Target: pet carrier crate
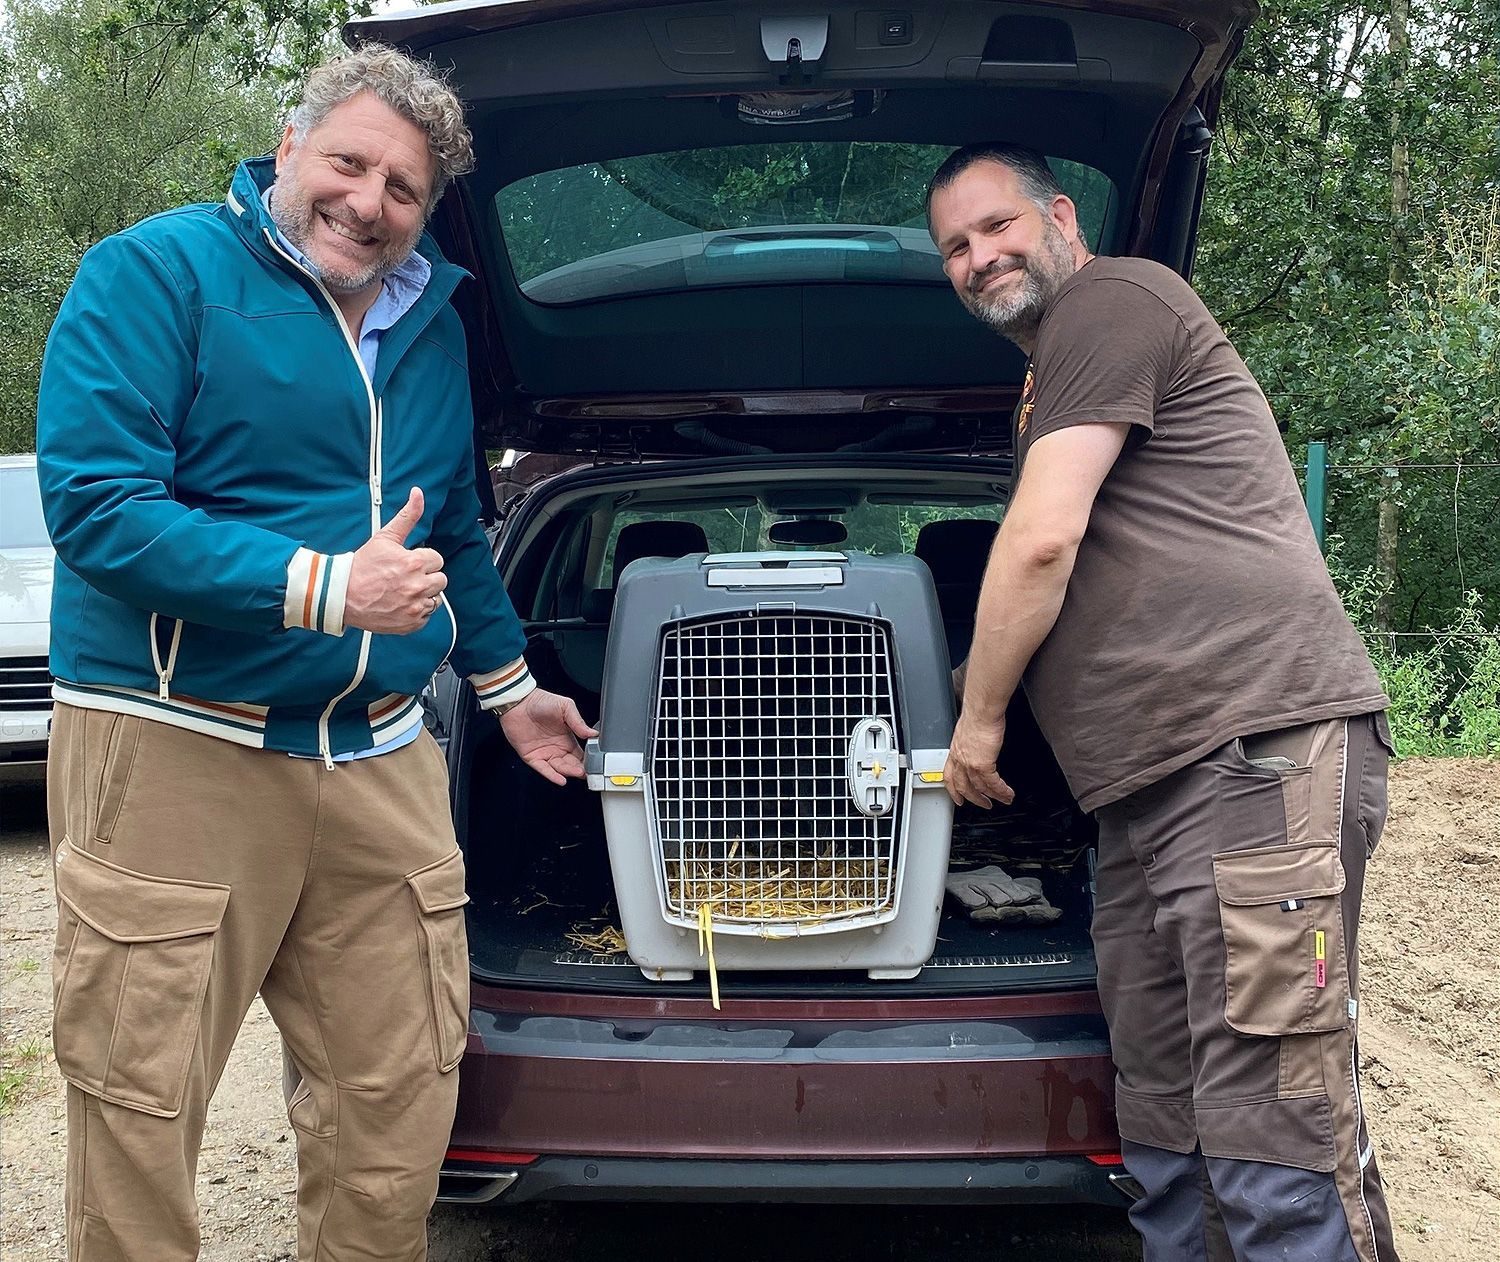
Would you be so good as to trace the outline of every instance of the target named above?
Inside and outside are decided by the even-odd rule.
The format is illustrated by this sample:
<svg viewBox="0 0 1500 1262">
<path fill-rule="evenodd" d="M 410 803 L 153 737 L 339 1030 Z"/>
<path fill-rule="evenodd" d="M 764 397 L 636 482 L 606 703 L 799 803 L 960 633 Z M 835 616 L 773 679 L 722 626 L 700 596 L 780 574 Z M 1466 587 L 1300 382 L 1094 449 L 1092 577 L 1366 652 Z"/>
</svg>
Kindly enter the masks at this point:
<svg viewBox="0 0 1500 1262">
<path fill-rule="evenodd" d="M 613 879 L 628 953 L 649 979 L 684 980 L 705 967 L 704 932 L 719 970 L 858 969 L 877 979 L 917 976 L 934 948 L 949 854 L 952 808 L 942 777 L 955 715 L 941 618 L 926 565 L 911 557 L 775 552 L 642 559 L 627 566 L 618 587 L 606 656 L 600 735 L 587 748 L 589 786 L 600 791 Z"/>
</svg>

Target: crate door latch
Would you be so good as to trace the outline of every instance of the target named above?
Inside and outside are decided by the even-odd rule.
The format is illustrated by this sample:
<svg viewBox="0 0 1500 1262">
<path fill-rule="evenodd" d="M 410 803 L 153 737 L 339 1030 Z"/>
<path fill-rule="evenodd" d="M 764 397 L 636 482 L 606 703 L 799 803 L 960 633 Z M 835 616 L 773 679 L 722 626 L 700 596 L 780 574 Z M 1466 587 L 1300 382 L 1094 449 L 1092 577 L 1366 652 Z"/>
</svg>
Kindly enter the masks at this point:
<svg viewBox="0 0 1500 1262">
<path fill-rule="evenodd" d="M 898 784 L 900 759 L 891 725 L 883 719 L 869 718 L 858 723 L 850 737 L 848 764 L 848 778 L 851 796 L 858 811 L 868 817 L 888 816 L 894 808 Z"/>
</svg>

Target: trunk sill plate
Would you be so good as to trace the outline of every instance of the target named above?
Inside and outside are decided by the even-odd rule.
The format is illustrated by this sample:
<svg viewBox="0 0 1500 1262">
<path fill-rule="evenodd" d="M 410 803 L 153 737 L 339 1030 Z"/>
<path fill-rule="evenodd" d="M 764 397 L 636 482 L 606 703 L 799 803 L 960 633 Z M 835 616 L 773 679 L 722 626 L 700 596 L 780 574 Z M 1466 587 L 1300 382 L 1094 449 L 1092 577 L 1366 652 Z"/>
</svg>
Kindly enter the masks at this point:
<svg viewBox="0 0 1500 1262">
<path fill-rule="evenodd" d="M 995 968 L 1028 967 L 1071 964 L 1075 958 L 1069 953 L 1036 953 L 1032 954 L 955 957 L 929 961 L 924 967 L 930 969 L 953 968 Z M 570 952 L 554 956 L 553 963 L 560 966 L 605 967 L 633 969 L 637 967 L 626 955 L 599 955 L 582 952 Z"/>
</svg>

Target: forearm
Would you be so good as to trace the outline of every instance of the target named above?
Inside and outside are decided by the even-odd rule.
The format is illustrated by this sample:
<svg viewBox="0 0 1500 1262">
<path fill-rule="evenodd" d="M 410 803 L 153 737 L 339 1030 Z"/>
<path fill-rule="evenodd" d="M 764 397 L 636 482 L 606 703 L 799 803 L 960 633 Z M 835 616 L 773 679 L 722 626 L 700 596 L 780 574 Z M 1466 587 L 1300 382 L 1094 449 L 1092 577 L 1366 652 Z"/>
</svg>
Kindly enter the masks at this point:
<svg viewBox="0 0 1500 1262">
<path fill-rule="evenodd" d="M 1122 450 L 1130 426 L 1116 423 L 1087 423 L 1065 428 L 1036 439 L 989 561 L 978 603 L 972 649 L 966 665 L 963 698 L 964 715 L 981 722 L 1001 719 L 1029 661 L 1055 626 L 1100 486 Z"/>
<path fill-rule="evenodd" d="M 1002 717 L 1030 659 L 1051 631 L 1062 605 L 1077 553 L 1077 544 L 1039 547 L 1032 542 L 1023 526 L 1006 522 L 997 541 L 979 597 L 971 652 L 963 668 L 963 712 L 982 720 Z"/>
<path fill-rule="evenodd" d="M 1011 802 L 1015 795 L 996 770 L 996 760 L 1004 742 L 1005 711 L 1029 661 L 1052 630 L 1060 613 L 1098 489 L 1122 448 L 1128 426 L 1112 424 L 1082 424 L 1036 438 L 988 563 L 976 611 L 973 645 L 964 672 L 963 712 L 956 727 L 945 772 L 954 803 L 970 802 L 988 809 L 994 801 Z"/>
<path fill-rule="evenodd" d="M 44 493 L 53 540 L 60 560 L 97 590 L 126 603 L 167 616 L 235 631 L 274 632 L 287 626 L 289 564 L 299 549 L 299 541 L 245 522 L 221 521 L 171 500 L 164 485 L 143 477 L 97 480 L 80 486 L 70 478 L 65 456 L 54 449 L 42 458 Z"/>
</svg>

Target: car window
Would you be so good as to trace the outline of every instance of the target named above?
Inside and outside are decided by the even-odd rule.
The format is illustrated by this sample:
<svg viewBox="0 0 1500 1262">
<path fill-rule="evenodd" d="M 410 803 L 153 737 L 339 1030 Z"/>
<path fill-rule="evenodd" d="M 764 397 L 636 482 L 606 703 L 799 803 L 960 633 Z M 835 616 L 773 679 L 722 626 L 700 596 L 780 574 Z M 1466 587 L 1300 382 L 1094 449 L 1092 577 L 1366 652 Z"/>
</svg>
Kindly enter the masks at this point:
<svg viewBox="0 0 1500 1262">
<path fill-rule="evenodd" d="M 33 468 L 0 468 L 0 546 L 7 548 L 33 548 L 49 546 L 50 541 L 43 517 L 36 474 Z"/>
<path fill-rule="evenodd" d="M 592 573 L 585 577 L 586 586 L 597 589 L 612 587 L 617 576 L 615 567 L 616 547 L 622 530 L 633 523 L 690 522 L 702 528 L 710 552 L 797 551 L 799 546 L 773 542 L 768 532 L 773 523 L 790 521 L 810 514 L 774 513 L 760 507 L 653 508 L 646 506 L 619 512 L 610 524 L 604 549 Z M 941 520 L 976 518 L 998 522 L 1002 519 L 1004 506 L 996 501 L 980 504 L 938 504 L 923 502 L 875 502 L 867 499 L 848 510 L 817 515 L 842 524 L 848 536 L 841 544 L 805 544 L 806 550 L 852 550 L 879 556 L 914 552 L 922 526 Z"/>
<path fill-rule="evenodd" d="M 952 147 L 893 142 L 790 142 L 675 151 L 579 165 L 522 178 L 498 190 L 494 209 L 516 279 L 525 296 L 540 303 L 559 304 L 630 294 L 756 283 L 895 281 L 946 284 L 937 250 L 927 235 L 924 207 L 926 184 Z M 1051 158 L 1062 187 L 1075 200 L 1086 237 L 1106 250 L 1113 186 L 1105 174 L 1080 164 Z"/>
<path fill-rule="evenodd" d="M 712 553 L 759 550 L 763 516 L 759 507 L 710 507 L 684 510 L 652 509 L 628 510 L 617 515 L 611 523 L 600 565 L 593 586 L 604 587 L 613 585 L 607 578 L 615 573 L 616 548 L 622 530 L 631 524 L 664 521 L 693 523 L 702 528 L 707 542 L 707 550 Z"/>
</svg>

